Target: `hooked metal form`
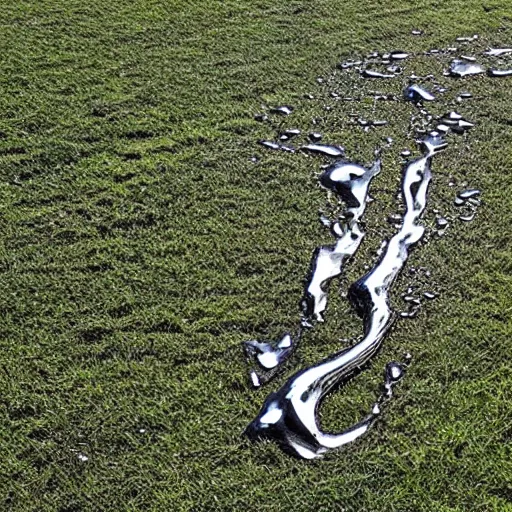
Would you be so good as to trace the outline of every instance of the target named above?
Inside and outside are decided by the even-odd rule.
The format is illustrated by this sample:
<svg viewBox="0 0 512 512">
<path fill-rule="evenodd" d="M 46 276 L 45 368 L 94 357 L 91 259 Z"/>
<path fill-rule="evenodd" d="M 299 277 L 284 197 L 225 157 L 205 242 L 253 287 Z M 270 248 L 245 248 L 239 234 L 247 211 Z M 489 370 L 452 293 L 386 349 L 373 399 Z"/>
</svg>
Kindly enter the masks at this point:
<svg viewBox="0 0 512 512">
<path fill-rule="evenodd" d="M 440 136 L 430 136 L 422 142 L 424 155 L 408 164 L 403 173 L 402 190 L 406 208 L 399 231 L 390 239 L 381 258 L 372 270 L 353 284 L 349 292 L 349 298 L 363 320 L 364 336 L 360 342 L 313 366 L 296 373 L 276 392 L 269 395 L 257 417 L 250 423 L 245 432 L 252 439 L 270 438 L 277 441 L 286 449 L 303 458 L 314 458 L 354 440 L 366 432 L 380 412 L 379 403 L 375 405 L 370 415 L 340 434 L 322 433 L 317 421 L 317 411 L 323 397 L 337 384 L 345 381 L 370 360 L 379 349 L 395 318 L 389 305 L 389 290 L 407 260 L 410 247 L 417 243 L 423 236 L 425 228 L 418 222 L 426 206 L 428 188 L 431 178 L 431 162 L 433 155 L 445 148 L 446 144 Z M 399 364 L 386 372 L 386 384 L 389 390 L 403 373 Z"/>
</svg>

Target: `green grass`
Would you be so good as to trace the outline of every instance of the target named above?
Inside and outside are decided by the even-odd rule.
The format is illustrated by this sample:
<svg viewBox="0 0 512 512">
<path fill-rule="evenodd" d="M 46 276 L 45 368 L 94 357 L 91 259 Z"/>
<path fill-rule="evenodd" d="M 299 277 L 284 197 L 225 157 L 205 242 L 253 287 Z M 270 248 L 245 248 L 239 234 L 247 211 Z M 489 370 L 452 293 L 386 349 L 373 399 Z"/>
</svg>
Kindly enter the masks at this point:
<svg viewBox="0 0 512 512">
<path fill-rule="evenodd" d="M 478 97 L 467 106 L 478 125 L 466 140 L 459 139 L 436 160 L 427 223 L 433 225 L 435 208 L 454 216 L 449 177 L 484 190 L 483 203 L 473 224 L 453 222 L 445 238 L 434 238 L 413 253 L 409 266 L 426 266 L 441 297 L 425 306 L 416 320 L 399 322 L 368 370 L 327 400 L 322 410 L 322 425 L 335 431 L 364 414 L 376 396 L 384 363 L 410 350 L 415 360 L 377 426 L 363 439 L 312 464 L 288 457 L 273 444 L 250 444 L 239 435 L 258 410 L 267 391 L 251 391 L 240 341 L 276 336 L 295 326 L 303 283 L 312 250 L 328 237 L 318 222 L 317 210 L 325 204 L 325 192 L 315 185 L 320 159 L 266 152 L 254 143 L 274 132 L 251 119 L 263 104 L 291 103 L 297 110 L 287 123 L 307 130 L 313 116 L 325 116 L 319 130 L 347 147 L 349 155 L 368 162 L 380 135 L 391 132 L 398 142 L 385 158 L 367 215 L 368 236 L 343 283 L 358 276 L 389 229 L 383 219 L 395 209 L 400 166 L 396 150 L 406 141 L 403 125 L 412 106 L 382 106 L 393 126 L 368 136 L 347 126 L 344 105 L 326 114 L 321 107 L 327 90 L 316 85 L 315 76 L 332 77 L 338 59 L 376 49 L 424 50 L 453 44 L 455 36 L 478 33 L 481 44 L 512 45 L 512 12 L 509 0 L 393 1 L 362 0 L 270 1 L 38 1 L 4 1 L 0 34 L 0 254 L 2 293 L 0 297 L 0 509 L 18 511 L 192 511 L 213 510 L 272 511 L 512 511 L 512 298 L 512 130 L 512 80 L 476 79 L 462 85 Z M 360 324 L 334 290 L 327 323 L 304 341 L 295 363 L 307 365 L 340 348 L 339 338 L 359 333 Z M 412 279 L 406 271 L 396 287 L 396 298 Z M 425 72 L 435 61 L 423 59 L 417 69 Z M 322 99 L 310 103 L 302 98 L 309 91 Z M 424 37 L 411 37 L 412 28 L 425 29 Z M 253 154 L 262 157 L 256 166 L 249 161 Z"/>
</svg>

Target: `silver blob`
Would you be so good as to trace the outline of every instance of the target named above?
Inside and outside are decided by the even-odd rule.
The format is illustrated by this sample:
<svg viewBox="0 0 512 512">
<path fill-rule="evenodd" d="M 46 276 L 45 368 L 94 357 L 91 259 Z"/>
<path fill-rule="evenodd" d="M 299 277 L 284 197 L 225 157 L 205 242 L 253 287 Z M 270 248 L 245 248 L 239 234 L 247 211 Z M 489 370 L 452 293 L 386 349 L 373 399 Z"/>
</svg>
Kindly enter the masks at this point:
<svg viewBox="0 0 512 512">
<path fill-rule="evenodd" d="M 262 368 L 266 370 L 270 370 L 276 367 L 284 361 L 291 353 L 293 342 L 290 334 L 287 332 L 277 344 L 269 342 L 262 342 L 255 340 L 250 340 L 243 343 L 247 354 L 250 357 L 254 357 Z M 251 377 L 254 387 L 258 387 L 261 383 L 260 375 L 253 370 L 251 373 Z"/>
<path fill-rule="evenodd" d="M 280 144 L 275 143 L 275 142 L 263 140 L 262 139 L 259 143 L 268 149 L 276 150 L 281 149 L 281 148 Z"/>
<path fill-rule="evenodd" d="M 374 268 L 352 285 L 349 292 L 349 298 L 363 320 L 364 336 L 360 342 L 311 367 L 296 373 L 276 392 L 269 395 L 257 417 L 250 423 L 245 432 L 251 439 L 267 438 L 278 441 L 282 447 L 300 457 L 309 459 L 321 456 L 327 451 L 338 448 L 356 439 L 367 432 L 379 413 L 380 406 L 374 407 L 371 414 L 358 423 L 339 434 L 324 433 L 320 430 L 317 419 L 317 411 L 322 398 L 337 384 L 347 380 L 376 354 L 392 324 L 395 316 L 389 306 L 389 290 L 407 260 L 409 249 L 423 237 L 425 228 L 418 222 L 426 206 L 428 188 L 431 178 L 431 162 L 433 155 L 447 146 L 440 136 L 427 138 L 423 142 L 424 155 L 408 164 L 403 173 L 402 192 L 406 208 L 400 229 L 389 241 L 382 256 Z M 399 364 L 393 363 L 386 373 L 387 396 L 391 394 L 391 386 L 401 377 L 403 370 Z"/>
<path fill-rule="evenodd" d="M 512 76 L 512 69 L 502 70 L 492 69 L 492 68 L 488 70 L 488 75 L 491 77 L 507 77 Z"/>
<path fill-rule="evenodd" d="M 409 86 L 405 89 L 404 94 L 405 99 L 413 102 L 418 103 L 424 101 L 434 101 L 435 97 L 429 92 L 416 84 L 414 84 Z"/>
<path fill-rule="evenodd" d="M 284 106 L 280 106 L 272 108 L 270 112 L 286 116 L 290 115 L 293 111 L 295 109 L 291 106 L 285 105 Z"/>
<path fill-rule="evenodd" d="M 499 49 L 490 49 L 483 53 L 486 55 L 489 56 L 500 56 L 504 54 L 512 53 L 512 48 L 503 48 Z"/>
<path fill-rule="evenodd" d="M 361 73 L 364 78 L 382 78 L 387 79 L 394 78 L 397 76 L 394 74 L 387 74 L 376 71 L 370 70 L 366 70 L 366 69 L 361 72 Z"/>
<path fill-rule="evenodd" d="M 276 143 L 271 141 L 264 140 L 260 140 L 259 143 L 260 144 L 264 147 L 271 150 L 279 150 L 291 153 L 295 153 L 295 149 L 294 147 Z"/>
<path fill-rule="evenodd" d="M 357 250 L 364 236 L 359 224 L 366 208 L 370 181 L 381 171 L 381 163 L 378 159 L 369 170 L 359 165 L 345 162 L 337 163 L 327 169 L 320 177 L 320 181 L 323 186 L 333 191 L 349 206 L 344 215 L 347 220 L 346 226 L 342 227 L 340 236 L 335 244 L 319 247 L 315 253 L 312 263 L 311 276 L 307 285 L 302 305 L 304 317 L 307 321 L 314 320 L 322 322 L 327 303 L 327 292 L 330 281 L 341 274 L 343 265 Z"/>
<path fill-rule="evenodd" d="M 393 60 L 401 60 L 405 59 L 409 57 L 409 53 L 404 52 L 400 51 L 395 51 L 390 53 L 390 58 Z"/>
<path fill-rule="evenodd" d="M 465 200 L 479 196 L 481 194 L 480 190 L 474 189 L 467 189 L 458 193 L 457 195 L 460 199 Z"/>
<path fill-rule="evenodd" d="M 371 181 L 381 170 L 381 161 L 377 159 L 369 170 L 355 163 L 338 162 L 329 167 L 320 177 L 320 181 L 323 186 L 337 194 L 347 207 L 344 213 L 345 224 L 336 223 L 332 230 L 337 238 L 336 244 L 319 247 L 313 254 L 310 275 L 301 304 L 303 314 L 301 326 L 309 326 L 313 320 L 323 322 L 323 314 L 327 306 L 327 295 L 329 283 L 341 274 L 344 263 L 355 254 L 364 236 L 359 224 L 366 208 L 368 197 L 368 189 Z M 295 342 L 288 332 L 278 343 L 251 340 L 244 342 L 246 354 L 257 361 L 261 369 L 267 372 L 282 364 L 291 354 L 296 347 L 302 335 L 302 329 L 299 329 Z M 254 370 L 250 373 L 253 385 L 259 388 L 262 380 L 267 381 L 272 374 L 263 374 Z"/>
<path fill-rule="evenodd" d="M 450 66 L 449 74 L 453 76 L 463 77 L 473 75 L 481 74 L 485 72 L 484 68 L 478 64 L 462 60 L 453 60 Z"/>
<path fill-rule="evenodd" d="M 301 150 L 308 152 L 320 154 L 331 157 L 340 157 L 344 155 L 344 148 L 340 146 L 327 145 L 319 144 L 309 144 L 301 147 Z"/>
<path fill-rule="evenodd" d="M 476 34 L 471 37 L 460 37 L 456 38 L 456 41 L 459 42 L 473 42 L 473 41 L 478 39 L 479 36 Z"/>
</svg>

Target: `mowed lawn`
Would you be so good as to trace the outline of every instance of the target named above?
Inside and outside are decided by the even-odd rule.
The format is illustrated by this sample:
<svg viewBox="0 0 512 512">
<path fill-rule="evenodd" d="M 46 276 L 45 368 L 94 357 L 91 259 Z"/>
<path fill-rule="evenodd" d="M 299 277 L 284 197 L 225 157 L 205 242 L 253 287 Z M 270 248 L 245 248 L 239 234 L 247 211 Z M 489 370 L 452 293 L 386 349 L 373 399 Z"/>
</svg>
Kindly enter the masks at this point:
<svg viewBox="0 0 512 512">
<path fill-rule="evenodd" d="M 321 411 L 323 428 L 336 432 L 366 414 L 376 397 L 384 363 L 410 352 L 414 362 L 376 426 L 363 439 L 318 461 L 307 462 L 288 457 L 273 443 L 250 444 L 240 433 L 257 413 L 267 393 L 283 383 L 283 375 L 258 392 L 251 389 L 241 342 L 250 338 L 272 339 L 297 325 L 299 301 L 313 248 L 330 239 L 317 219 L 327 195 L 316 184 L 321 159 L 267 151 L 257 145 L 258 138 L 272 138 L 275 132 L 252 118 L 269 106 L 288 103 L 296 108 L 285 127 L 310 130 L 312 116 L 323 116 L 322 104 L 305 101 L 305 93 L 323 94 L 315 78 L 331 75 L 340 59 L 377 50 L 421 51 L 453 45 L 456 37 L 479 34 L 478 48 L 512 46 L 512 3 L 508 0 L 428 0 L 204 1 L 9 0 L 2 2 L 0 37 L 0 270 L 0 510 L 11 511 L 387 511 L 512 511 L 512 79 L 477 78 L 460 85 L 475 94 L 471 109 L 475 129 L 436 158 L 426 224 L 433 227 L 436 209 L 457 219 L 452 204 L 455 191 L 466 186 L 482 189 L 482 204 L 473 223 L 452 222 L 444 237 L 432 237 L 414 252 L 393 294 L 397 309 L 403 308 L 399 295 L 414 280 L 407 268 L 425 266 L 439 298 L 423 306 L 417 318 L 398 322 L 378 356 L 355 380 L 329 397 Z M 350 156 L 369 163 L 374 141 L 390 133 L 398 142 L 387 154 L 367 213 L 369 234 L 342 284 L 345 288 L 373 260 L 382 237 L 392 232 L 384 219 L 396 210 L 400 171 L 398 154 L 408 139 L 390 129 L 369 134 L 343 124 L 345 105 L 339 104 L 320 128 L 328 141 L 346 145 Z M 362 326 L 334 286 L 327 322 L 306 338 L 293 362 L 298 369 L 344 347 L 340 339 L 358 335 Z M 413 28 L 425 31 L 421 37 L 410 36 Z"/>
</svg>

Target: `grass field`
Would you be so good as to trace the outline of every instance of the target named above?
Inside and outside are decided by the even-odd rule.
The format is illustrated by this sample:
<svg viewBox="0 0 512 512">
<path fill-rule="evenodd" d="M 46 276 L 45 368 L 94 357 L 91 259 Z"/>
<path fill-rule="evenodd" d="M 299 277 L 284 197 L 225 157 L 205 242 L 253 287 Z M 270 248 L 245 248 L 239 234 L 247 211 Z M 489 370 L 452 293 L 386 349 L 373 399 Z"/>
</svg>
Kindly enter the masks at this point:
<svg viewBox="0 0 512 512">
<path fill-rule="evenodd" d="M 317 217 L 326 195 L 316 184 L 321 159 L 266 151 L 255 143 L 273 133 L 252 118 L 265 105 L 292 104 L 297 111 L 285 122 L 307 130 L 312 116 L 322 115 L 321 104 L 304 100 L 304 93 L 325 94 L 314 78 L 331 75 L 341 58 L 374 50 L 421 51 L 452 44 L 457 36 L 480 34 L 479 45 L 512 46 L 512 3 L 508 0 L 411 0 L 197 1 L 9 0 L 3 3 L 0 36 L 0 253 L 1 257 L 0 418 L 0 509 L 8 511 L 206 511 L 512 511 L 512 171 L 512 79 L 475 78 L 463 86 L 476 95 L 471 110 L 477 128 L 437 157 L 426 225 L 434 225 L 433 208 L 452 215 L 450 179 L 483 189 L 483 202 L 473 223 L 453 222 L 444 238 L 433 238 L 413 253 L 408 266 L 427 266 L 439 298 L 424 306 L 416 319 L 399 322 L 368 369 L 324 403 L 322 426 L 337 432 L 366 412 L 375 398 L 384 364 L 409 350 L 415 359 L 375 429 L 351 446 L 311 463 L 290 458 L 272 443 L 251 444 L 240 435 L 269 392 L 284 381 L 281 377 L 259 392 L 250 389 L 241 342 L 249 338 L 272 339 L 296 325 L 304 279 L 313 249 L 328 238 Z M 400 180 L 398 150 L 407 140 L 397 124 L 371 135 L 346 127 L 342 105 L 332 110 L 320 130 L 333 141 L 346 145 L 348 154 L 368 162 L 377 140 L 389 132 L 397 144 L 386 156 L 368 211 L 368 235 L 342 283 L 350 283 L 373 258 L 382 236 L 390 233 L 384 218 L 396 209 L 395 193 Z M 341 348 L 339 339 L 360 333 L 360 323 L 333 287 L 329 320 L 304 341 L 294 362 L 301 368 Z M 412 278 L 407 271 L 396 287 L 396 304 Z M 408 106 L 386 114 L 406 120 Z M 414 28 L 425 30 L 422 37 L 411 37 Z M 422 62 L 417 72 L 428 72 L 428 62 Z"/>
</svg>

